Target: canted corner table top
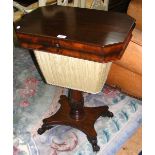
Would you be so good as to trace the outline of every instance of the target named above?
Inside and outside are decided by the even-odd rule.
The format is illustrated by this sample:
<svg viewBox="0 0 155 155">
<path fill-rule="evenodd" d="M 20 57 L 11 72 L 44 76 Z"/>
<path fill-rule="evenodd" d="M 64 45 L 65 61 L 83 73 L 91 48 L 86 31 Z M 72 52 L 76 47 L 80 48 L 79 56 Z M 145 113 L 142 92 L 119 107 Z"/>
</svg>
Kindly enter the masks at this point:
<svg viewBox="0 0 155 155">
<path fill-rule="evenodd" d="M 53 5 L 41 7 L 26 15 L 19 21 L 14 24 L 16 30 L 17 36 L 20 42 L 23 47 L 35 50 L 39 50 L 73 57 L 78 58 L 99 62 L 106 62 L 114 60 L 120 59 L 127 45 L 131 38 L 132 32 L 135 25 L 135 20 L 131 17 L 125 14 L 110 12 L 81 8 Z"/>
</svg>

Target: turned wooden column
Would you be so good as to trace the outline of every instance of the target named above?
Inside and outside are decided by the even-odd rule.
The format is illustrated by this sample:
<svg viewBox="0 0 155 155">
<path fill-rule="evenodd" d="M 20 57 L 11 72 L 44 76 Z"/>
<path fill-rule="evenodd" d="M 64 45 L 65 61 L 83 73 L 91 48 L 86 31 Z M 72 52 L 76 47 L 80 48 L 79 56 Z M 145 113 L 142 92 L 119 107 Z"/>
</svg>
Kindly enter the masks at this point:
<svg viewBox="0 0 155 155">
<path fill-rule="evenodd" d="M 68 95 L 70 108 L 71 108 L 70 113 L 70 117 L 78 121 L 79 120 L 83 118 L 84 116 L 84 99 L 83 94 L 82 92 L 77 90 L 73 90 L 69 89 L 69 91 Z"/>
</svg>

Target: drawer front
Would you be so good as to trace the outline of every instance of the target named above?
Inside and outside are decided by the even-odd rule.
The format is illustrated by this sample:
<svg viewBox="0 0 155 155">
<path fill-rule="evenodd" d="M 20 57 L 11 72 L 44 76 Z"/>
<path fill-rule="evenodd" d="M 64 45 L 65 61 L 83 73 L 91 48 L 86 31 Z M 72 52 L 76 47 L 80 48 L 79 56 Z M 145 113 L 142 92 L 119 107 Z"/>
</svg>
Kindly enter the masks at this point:
<svg viewBox="0 0 155 155">
<path fill-rule="evenodd" d="M 47 47 L 63 49 L 75 50 L 79 51 L 84 52 L 94 53 L 95 52 L 101 55 L 103 55 L 103 52 L 101 47 L 95 45 L 94 47 L 94 45 L 84 44 L 72 41 L 65 40 L 61 39 L 54 38 L 42 37 L 36 37 L 29 35 L 21 34 L 17 34 L 17 35 L 21 42 L 22 43 L 24 42 L 28 44 L 32 44 L 36 45 L 35 44 L 39 46 L 39 45 L 46 48 Z"/>
<path fill-rule="evenodd" d="M 22 47 L 34 50 L 39 50 L 41 51 L 53 53 L 63 55 L 77 58 L 82 59 L 98 62 L 102 63 L 105 62 L 106 62 L 119 59 L 119 52 L 120 54 L 123 48 L 123 44 L 120 44 L 112 46 L 102 47 L 91 44 L 83 44 L 79 42 L 75 42 L 62 39 L 53 38 L 43 37 L 37 37 L 29 35 L 22 34 L 18 34 L 17 32 L 17 36 L 20 41 L 20 43 Z"/>
</svg>

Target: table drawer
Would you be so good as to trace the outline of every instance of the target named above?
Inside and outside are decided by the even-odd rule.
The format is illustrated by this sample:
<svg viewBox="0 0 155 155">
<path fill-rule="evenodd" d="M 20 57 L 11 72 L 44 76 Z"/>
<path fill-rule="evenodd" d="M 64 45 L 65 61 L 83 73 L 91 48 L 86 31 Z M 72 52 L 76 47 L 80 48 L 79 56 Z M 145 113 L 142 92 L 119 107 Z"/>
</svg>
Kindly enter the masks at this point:
<svg viewBox="0 0 155 155">
<path fill-rule="evenodd" d="M 76 58 L 84 59 L 101 63 L 110 61 L 118 59 L 119 53 L 121 54 L 121 52 L 123 48 L 123 44 L 113 45 L 105 47 L 102 47 L 91 44 L 85 44 L 78 42 L 69 41 L 64 39 L 55 38 L 41 37 L 36 37 L 33 35 L 34 36 L 23 34 L 18 34 L 17 32 L 17 36 L 20 41 L 20 43 L 22 47 L 34 50 L 39 50 L 51 53 L 53 53 L 68 56 Z"/>
</svg>

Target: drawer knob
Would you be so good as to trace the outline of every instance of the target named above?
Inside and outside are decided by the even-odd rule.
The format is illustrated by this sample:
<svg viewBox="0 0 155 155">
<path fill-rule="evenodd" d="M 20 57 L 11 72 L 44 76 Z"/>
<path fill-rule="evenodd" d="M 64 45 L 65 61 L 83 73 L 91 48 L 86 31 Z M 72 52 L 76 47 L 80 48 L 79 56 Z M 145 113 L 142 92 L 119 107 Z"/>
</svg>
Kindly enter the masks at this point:
<svg viewBox="0 0 155 155">
<path fill-rule="evenodd" d="M 56 48 L 60 48 L 60 46 L 57 42 L 56 44 Z"/>
</svg>

